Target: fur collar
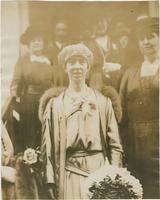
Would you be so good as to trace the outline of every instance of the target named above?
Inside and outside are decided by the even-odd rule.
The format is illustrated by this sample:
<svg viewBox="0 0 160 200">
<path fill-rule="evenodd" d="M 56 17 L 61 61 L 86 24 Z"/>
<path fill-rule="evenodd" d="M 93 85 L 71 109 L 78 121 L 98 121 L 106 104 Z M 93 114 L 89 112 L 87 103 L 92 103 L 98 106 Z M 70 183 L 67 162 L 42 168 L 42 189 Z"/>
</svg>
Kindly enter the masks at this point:
<svg viewBox="0 0 160 200">
<path fill-rule="evenodd" d="M 50 99 L 55 97 L 60 96 L 58 95 L 66 89 L 63 87 L 54 87 L 52 88 L 51 88 L 45 91 L 45 92 L 42 96 L 40 100 L 39 108 L 38 113 L 39 118 L 42 123 L 42 121 L 44 112 L 48 103 Z"/>
<path fill-rule="evenodd" d="M 106 87 L 103 87 L 102 91 L 101 91 L 104 96 L 110 98 L 112 103 L 112 104 L 115 114 L 118 124 L 121 120 L 122 116 L 122 110 L 121 105 L 120 98 L 117 92 L 113 87 L 109 86 L 104 86 Z M 39 118 L 42 123 L 42 121 L 43 115 L 46 107 L 50 99 L 58 96 L 59 94 L 65 90 L 65 88 L 63 87 L 57 87 L 55 88 L 51 88 L 46 91 L 42 96 L 40 100 L 39 111 Z"/>
</svg>

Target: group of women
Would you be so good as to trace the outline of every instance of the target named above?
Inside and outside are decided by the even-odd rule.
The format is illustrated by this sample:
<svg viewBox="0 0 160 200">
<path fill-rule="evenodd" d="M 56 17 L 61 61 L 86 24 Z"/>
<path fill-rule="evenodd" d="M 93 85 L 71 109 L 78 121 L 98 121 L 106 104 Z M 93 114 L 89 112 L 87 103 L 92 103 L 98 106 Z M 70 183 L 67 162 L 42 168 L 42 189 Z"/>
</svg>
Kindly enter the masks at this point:
<svg viewBox="0 0 160 200">
<path fill-rule="evenodd" d="M 94 52 L 83 43 L 72 44 L 65 47 L 61 50 L 58 56 L 58 63 L 63 69 L 67 75 L 69 84 L 64 88 L 62 92 L 57 91 L 54 85 L 54 79 L 56 72 L 45 54 L 46 40 L 42 30 L 29 29 L 21 36 L 21 42 L 27 45 L 30 53 L 19 59 L 15 68 L 15 72 L 11 86 L 11 93 L 14 98 L 20 97 L 21 105 L 20 114 L 21 118 L 22 146 L 21 152 L 27 147 L 35 148 L 41 146 L 42 167 L 44 182 L 47 189 L 49 199 L 59 198 L 60 199 L 82 199 L 87 197 L 83 193 L 83 182 L 89 174 L 102 166 L 110 164 L 120 167 L 127 166 L 131 173 L 139 179 L 143 187 L 144 193 L 144 198 L 159 198 L 159 90 L 159 59 L 158 55 L 159 45 L 159 24 L 157 18 L 144 17 L 138 20 L 135 29 L 136 36 L 140 51 L 143 56 L 143 61 L 139 60 L 135 58 L 136 62 L 126 70 L 122 77 L 118 91 L 122 107 L 122 119 L 118 121 L 115 105 L 113 101 L 115 92 L 114 88 L 111 96 L 106 92 L 102 93 L 87 85 L 89 71 L 92 70 L 94 59 Z M 106 77 L 110 76 L 109 67 L 104 74 Z M 43 96 L 44 91 L 52 87 L 50 91 Z M 104 82 L 104 88 L 107 87 Z M 126 159 L 122 159 L 125 155 Z"/>
</svg>

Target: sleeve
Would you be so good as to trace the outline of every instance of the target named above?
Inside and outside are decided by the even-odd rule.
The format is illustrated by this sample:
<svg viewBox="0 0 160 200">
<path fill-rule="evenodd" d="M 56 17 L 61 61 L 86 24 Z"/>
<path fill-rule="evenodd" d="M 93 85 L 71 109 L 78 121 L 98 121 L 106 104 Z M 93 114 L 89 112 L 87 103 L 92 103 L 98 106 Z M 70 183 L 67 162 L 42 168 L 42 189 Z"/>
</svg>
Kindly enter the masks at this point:
<svg viewBox="0 0 160 200">
<path fill-rule="evenodd" d="M 129 70 L 127 70 L 123 76 L 121 81 L 119 93 L 121 102 L 122 110 L 123 115 L 122 113 L 122 119 L 121 124 L 124 124 L 126 122 L 127 118 L 127 105 L 126 107 L 127 103 L 126 99 L 127 97 L 127 86 L 129 74 Z"/>
<path fill-rule="evenodd" d="M 120 123 L 120 122 L 122 118 L 122 110 L 121 106 L 120 97 L 118 93 L 115 88 L 114 88 L 111 86 L 103 86 L 102 90 L 102 94 L 106 97 L 109 97 L 112 103 L 112 105 L 116 118 L 118 123 Z"/>
<path fill-rule="evenodd" d="M 55 80 L 54 82 L 55 78 L 55 72 L 54 68 L 56 68 L 52 65 L 51 64 L 52 69 L 51 67 L 51 83 L 50 88 L 53 87 L 54 87 L 54 84 Z"/>
<path fill-rule="evenodd" d="M 120 132 L 122 140 L 123 147 L 124 151 L 123 157 L 124 165 L 127 162 L 128 158 L 128 118 L 127 101 L 127 89 L 129 74 L 129 70 L 127 70 L 123 76 L 121 81 L 119 94 L 120 96 L 122 111 L 122 119 L 120 123 Z"/>
<path fill-rule="evenodd" d="M 51 136 L 52 132 L 51 127 L 51 123 L 52 107 L 53 99 L 51 99 L 47 105 L 46 109 L 44 113 L 42 125 L 42 132 L 41 149 L 41 158 L 43 165 L 42 163 L 43 168 L 43 172 L 46 185 L 48 183 L 55 183 L 54 174 L 52 159 L 52 145 Z"/>
<path fill-rule="evenodd" d="M 114 88 L 118 91 L 120 86 L 120 81 L 122 77 L 122 69 L 118 69 L 118 70 L 110 72 L 108 72 L 109 77 L 106 77 L 104 73 L 103 74 L 103 78 L 104 84 L 108 86 L 112 86 Z"/>
<path fill-rule="evenodd" d="M 18 96 L 20 95 L 20 91 L 22 88 L 23 75 L 22 70 L 23 62 L 22 64 L 22 60 L 20 57 L 15 66 L 13 78 L 11 83 L 10 90 L 11 96 Z"/>
<path fill-rule="evenodd" d="M 119 133 L 118 126 L 115 116 L 112 106 L 111 100 L 109 99 L 107 99 L 106 113 L 107 121 L 107 134 L 109 146 L 110 150 L 111 164 L 118 166 L 122 166 L 122 154 L 123 150 L 122 148 L 121 141 Z"/>
</svg>

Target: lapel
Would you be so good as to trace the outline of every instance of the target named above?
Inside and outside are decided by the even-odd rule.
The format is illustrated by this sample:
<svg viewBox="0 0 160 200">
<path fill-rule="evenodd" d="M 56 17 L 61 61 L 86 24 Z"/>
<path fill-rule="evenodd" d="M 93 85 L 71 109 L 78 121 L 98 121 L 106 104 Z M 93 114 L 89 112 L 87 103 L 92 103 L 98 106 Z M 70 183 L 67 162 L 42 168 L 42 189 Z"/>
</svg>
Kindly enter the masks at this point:
<svg viewBox="0 0 160 200">
<path fill-rule="evenodd" d="M 64 92 L 60 94 L 61 95 L 57 98 L 56 98 L 54 106 L 54 112 L 57 114 L 54 114 L 55 118 L 54 119 L 54 123 L 56 126 L 54 127 L 55 139 L 55 150 L 56 160 L 56 164 L 59 163 L 59 176 L 58 190 L 59 192 L 58 197 L 59 195 L 58 199 L 64 199 L 64 184 L 65 170 L 66 152 L 66 141 L 67 137 L 66 132 L 66 120 L 64 112 L 64 101 L 63 103 L 64 96 Z"/>
</svg>

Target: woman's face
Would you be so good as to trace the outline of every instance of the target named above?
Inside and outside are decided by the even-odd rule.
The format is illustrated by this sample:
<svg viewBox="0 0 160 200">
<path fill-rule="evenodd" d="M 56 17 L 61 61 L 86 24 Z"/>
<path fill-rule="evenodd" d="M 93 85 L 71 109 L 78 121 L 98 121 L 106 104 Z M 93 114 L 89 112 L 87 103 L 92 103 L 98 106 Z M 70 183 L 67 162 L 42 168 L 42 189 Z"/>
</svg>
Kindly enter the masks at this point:
<svg viewBox="0 0 160 200">
<path fill-rule="evenodd" d="M 81 56 L 74 56 L 70 57 L 67 61 L 66 66 L 66 71 L 68 74 L 69 80 L 72 81 L 76 82 L 80 82 L 84 80 L 85 80 L 87 72 L 88 72 L 88 64 L 85 58 Z"/>
<path fill-rule="evenodd" d="M 35 53 L 42 52 L 42 51 L 44 48 L 44 41 L 42 37 L 38 36 L 39 37 L 35 37 L 30 41 L 29 45 L 29 49 L 31 53 Z"/>
<path fill-rule="evenodd" d="M 56 39 L 60 42 L 66 42 L 66 41 L 68 34 L 68 25 L 62 22 L 60 22 L 56 24 L 55 31 L 55 35 Z"/>
<path fill-rule="evenodd" d="M 149 31 L 151 32 L 149 32 L 142 34 L 141 35 L 139 38 L 139 46 L 141 53 L 145 56 L 150 56 L 158 53 L 159 45 L 159 38 L 157 33 L 153 32 Z"/>
<path fill-rule="evenodd" d="M 120 47 L 124 49 L 125 48 L 127 47 L 129 38 L 127 35 L 122 35 L 121 37 L 120 35 L 119 41 Z"/>
<path fill-rule="evenodd" d="M 102 19 L 98 21 L 98 22 L 94 27 L 94 32 L 96 36 L 102 36 L 106 34 L 108 27 L 108 23 L 106 19 Z"/>
</svg>

